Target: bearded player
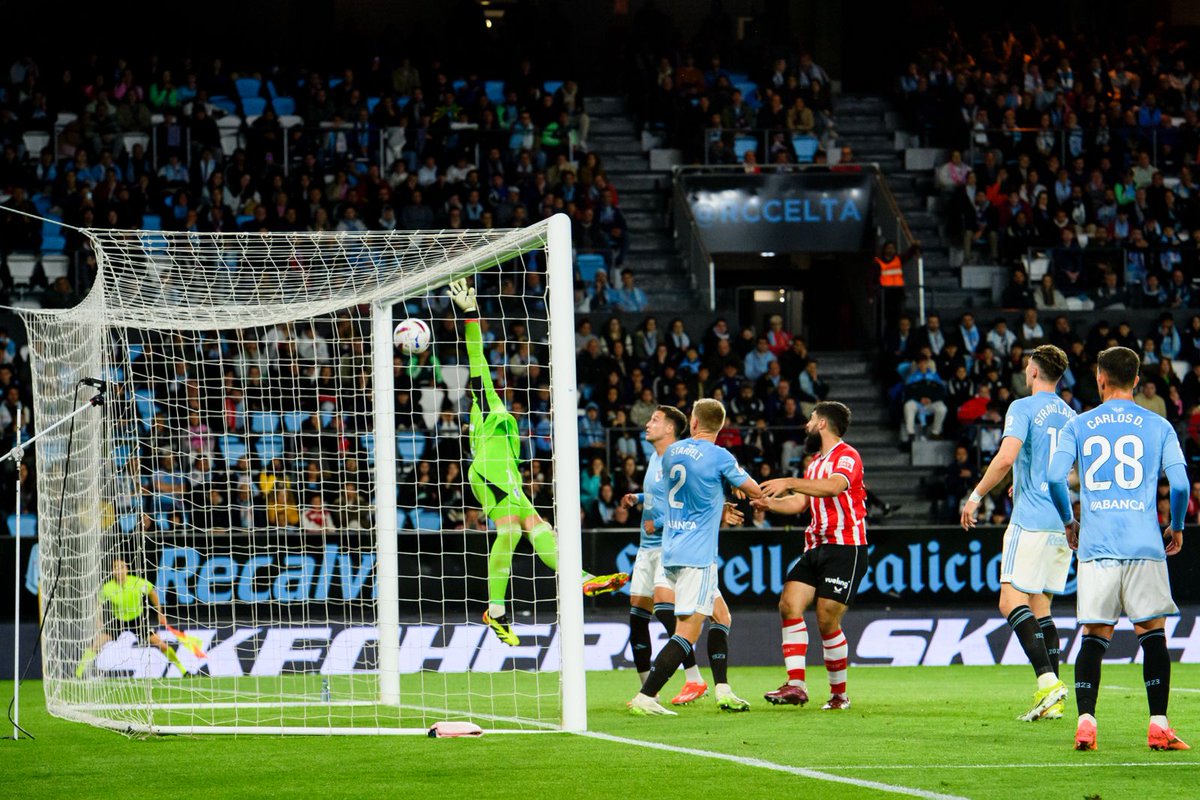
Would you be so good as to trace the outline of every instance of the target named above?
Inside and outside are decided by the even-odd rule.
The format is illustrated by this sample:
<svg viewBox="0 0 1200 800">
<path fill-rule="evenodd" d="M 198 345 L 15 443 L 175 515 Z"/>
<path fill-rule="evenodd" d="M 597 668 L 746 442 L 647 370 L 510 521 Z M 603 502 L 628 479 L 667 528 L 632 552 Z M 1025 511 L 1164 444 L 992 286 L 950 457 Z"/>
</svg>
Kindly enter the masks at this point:
<svg viewBox="0 0 1200 800">
<path fill-rule="evenodd" d="M 465 339 L 469 365 L 469 390 L 471 399 L 469 441 L 473 459 L 467 474 L 474 496 L 496 528 L 496 538 L 490 550 L 488 568 L 489 606 L 483 620 L 503 643 L 514 647 L 520 643 L 507 615 L 506 601 L 514 551 L 523 535 L 528 537 L 539 559 L 551 569 L 557 570 L 557 548 L 555 531 L 536 511 L 523 490 L 519 468 L 520 446 L 517 422 L 493 387 L 489 365 L 485 357 L 474 289 L 464 279 L 450 283 L 450 296 L 464 316 Z M 630 578 L 625 572 L 597 577 L 585 572 L 583 576 L 583 593 L 592 596 L 621 589 Z"/>
<path fill-rule="evenodd" d="M 805 552 L 787 576 L 779 604 L 782 620 L 783 654 L 789 680 L 764 696 L 771 704 L 805 705 L 809 700 L 805 677 L 808 636 L 803 614 L 815 604 L 831 695 L 823 710 L 845 710 L 851 707 L 847 692 L 848 644 L 840 624 L 868 567 L 865 498 L 862 461 L 859 453 L 842 439 L 850 423 L 850 409 L 840 402 L 824 401 L 817 403 L 806 426 L 806 450 L 816 454 L 802 478 L 782 478 L 763 482 L 763 499 L 752 501 L 754 507 L 779 514 L 799 514 L 811 509 L 812 519 L 805 533 Z"/>
</svg>

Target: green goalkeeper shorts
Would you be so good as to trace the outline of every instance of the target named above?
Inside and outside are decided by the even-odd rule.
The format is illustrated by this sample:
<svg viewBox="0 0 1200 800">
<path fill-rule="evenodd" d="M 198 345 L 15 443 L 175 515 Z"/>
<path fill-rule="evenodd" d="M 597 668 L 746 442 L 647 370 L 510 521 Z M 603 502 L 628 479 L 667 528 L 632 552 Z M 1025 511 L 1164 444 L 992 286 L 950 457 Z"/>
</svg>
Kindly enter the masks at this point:
<svg viewBox="0 0 1200 800">
<path fill-rule="evenodd" d="M 513 470 L 497 470 L 497 474 L 485 477 L 473 464 L 468 473 L 469 481 L 474 495 L 488 518 L 494 520 L 510 516 L 515 516 L 522 520 L 536 513 L 532 504 L 523 491 L 518 474 Z"/>
</svg>

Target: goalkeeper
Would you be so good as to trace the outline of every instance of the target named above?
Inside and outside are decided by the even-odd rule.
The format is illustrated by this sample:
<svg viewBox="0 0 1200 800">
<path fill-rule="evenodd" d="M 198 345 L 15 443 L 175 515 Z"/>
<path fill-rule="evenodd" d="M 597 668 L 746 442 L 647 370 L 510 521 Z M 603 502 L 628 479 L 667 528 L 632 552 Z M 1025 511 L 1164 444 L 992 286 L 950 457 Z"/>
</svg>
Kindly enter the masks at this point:
<svg viewBox="0 0 1200 800">
<path fill-rule="evenodd" d="M 502 642 L 511 646 L 520 644 L 506 613 L 506 600 L 514 551 L 523 534 L 527 536 L 541 561 L 552 569 L 557 570 L 556 532 L 536 511 L 523 490 L 518 466 L 520 447 L 517 422 L 493 387 L 489 365 L 485 357 L 474 290 L 463 279 L 450 283 L 450 296 L 464 316 L 465 338 L 469 363 L 471 400 L 469 442 L 473 460 L 468 471 L 470 485 L 485 514 L 495 525 L 497 534 L 489 553 L 488 576 L 489 606 L 483 620 Z M 630 579 L 626 572 L 597 577 L 585 572 L 583 576 L 583 594 L 591 596 L 620 589 Z"/>
<path fill-rule="evenodd" d="M 100 618 L 98 622 L 99 630 L 91 646 L 86 649 L 75 671 L 76 678 L 82 678 L 103 647 L 126 631 L 132 632 L 140 644 L 148 643 L 159 649 L 163 654 L 184 676 L 189 673 L 179 659 L 177 653 L 151 629 L 145 607 L 147 597 L 157 614 L 159 625 L 166 627 L 167 621 L 154 586 L 151 582 L 129 573 L 126 561 L 116 557 L 111 564 L 112 577 L 103 584 L 100 593 Z"/>
</svg>

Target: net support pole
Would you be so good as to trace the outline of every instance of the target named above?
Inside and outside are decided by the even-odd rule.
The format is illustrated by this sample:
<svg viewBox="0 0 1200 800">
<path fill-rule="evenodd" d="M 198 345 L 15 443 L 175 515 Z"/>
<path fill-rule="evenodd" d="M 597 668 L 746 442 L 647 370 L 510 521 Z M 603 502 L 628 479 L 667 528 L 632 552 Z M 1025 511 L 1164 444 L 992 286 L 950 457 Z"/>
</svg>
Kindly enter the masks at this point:
<svg viewBox="0 0 1200 800">
<path fill-rule="evenodd" d="M 561 653 L 562 726 L 565 731 L 585 731 L 587 726 L 586 683 L 584 653 L 579 465 L 577 409 L 578 405 L 574 339 L 573 274 L 570 219 L 564 214 L 557 214 L 549 220 L 547 240 L 547 287 L 549 292 L 551 388 L 553 413 L 553 440 L 555 456 L 554 485 L 559 557 L 559 634 Z"/>
<path fill-rule="evenodd" d="M 394 405 L 394 396 L 392 303 L 372 303 L 373 407 L 373 418 L 375 438 L 375 457 L 374 480 L 376 555 L 376 617 L 378 645 L 379 702 L 386 705 L 400 705 L 399 658 L 399 607 L 397 522 L 396 443 Z"/>
<path fill-rule="evenodd" d="M 19 737 L 19 706 L 19 690 L 21 674 L 20 669 L 20 611 L 22 580 L 20 564 L 21 544 L 21 461 L 17 460 L 16 465 L 15 496 L 14 565 L 14 606 L 13 677 L 13 690 L 12 713 L 13 728 L 12 737 L 16 741 Z M 15 432 L 15 447 L 21 448 L 21 427 L 23 419 L 23 409 L 19 402 L 16 409 L 17 413 Z"/>
</svg>

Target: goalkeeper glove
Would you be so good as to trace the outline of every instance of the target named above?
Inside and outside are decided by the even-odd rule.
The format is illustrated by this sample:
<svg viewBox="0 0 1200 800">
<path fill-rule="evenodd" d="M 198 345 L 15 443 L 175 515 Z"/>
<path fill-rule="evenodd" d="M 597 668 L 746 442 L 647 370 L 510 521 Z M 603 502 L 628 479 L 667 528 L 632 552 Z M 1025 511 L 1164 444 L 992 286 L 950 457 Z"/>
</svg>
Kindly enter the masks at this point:
<svg viewBox="0 0 1200 800">
<path fill-rule="evenodd" d="M 465 314 L 473 314 L 477 312 L 477 307 L 474 288 L 468 285 L 465 278 L 450 282 L 449 286 L 450 296 L 455 305 Z"/>
</svg>

